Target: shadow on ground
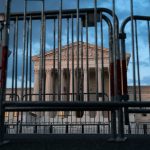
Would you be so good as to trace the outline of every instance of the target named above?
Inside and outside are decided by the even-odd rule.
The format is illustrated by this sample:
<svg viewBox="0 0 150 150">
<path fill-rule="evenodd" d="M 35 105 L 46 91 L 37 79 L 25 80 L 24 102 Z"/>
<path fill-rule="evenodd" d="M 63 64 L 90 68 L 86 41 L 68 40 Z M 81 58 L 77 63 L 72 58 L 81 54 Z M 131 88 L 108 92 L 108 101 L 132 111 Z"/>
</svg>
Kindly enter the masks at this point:
<svg viewBox="0 0 150 150">
<path fill-rule="evenodd" d="M 133 135 L 127 136 L 127 140 L 124 142 L 108 142 L 109 136 L 107 135 L 59 135 L 38 135 L 34 136 L 30 135 L 22 135 L 24 136 L 16 135 L 12 135 L 8 137 L 5 138 L 9 139 L 9 143 L 4 145 L 0 147 L 0 150 L 150 150 L 150 136 L 138 135 Z"/>
</svg>

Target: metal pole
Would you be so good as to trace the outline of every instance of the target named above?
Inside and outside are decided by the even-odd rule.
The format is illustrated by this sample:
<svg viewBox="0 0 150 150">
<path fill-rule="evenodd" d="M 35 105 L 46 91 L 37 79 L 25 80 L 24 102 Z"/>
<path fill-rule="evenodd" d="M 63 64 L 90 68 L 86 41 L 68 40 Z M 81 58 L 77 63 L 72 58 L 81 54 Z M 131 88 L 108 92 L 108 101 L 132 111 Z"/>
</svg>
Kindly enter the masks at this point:
<svg viewBox="0 0 150 150">
<path fill-rule="evenodd" d="M 113 13 L 112 11 L 113 23 L 113 29 L 112 38 L 113 36 L 112 40 L 113 38 L 112 48 L 113 50 L 111 54 L 112 54 L 112 62 L 110 66 L 111 75 L 113 75 L 112 78 L 114 77 L 113 81 L 114 80 L 115 81 L 111 84 L 115 87 L 111 87 L 115 89 L 111 91 L 112 101 L 115 102 L 116 100 L 117 89 L 117 85 L 116 81 L 117 79 L 116 64 L 116 39 L 115 34 L 116 36 L 116 31 L 115 26 L 116 28 L 115 12 L 115 0 L 113 0 L 113 6 L 112 4 Z M 112 139 L 110 140 L 115 140 L 116 138 L 117 131 L 116 130 L 116 110 L 112 110 L 114 111 L 111 111 L 112 119 L 111 125 L 111 129 Z"/>
<path fill-rule="evenodd" d="M 29 47 L 30 51 L 29 54 L 30 52 L 29 56 L 30 54 L 30 63 L 29 61 L 30 65 L 29 70 L 30 70 L 29 75 L 29 92 L 30 98 L 29 96 L 29 101 L 32 101 L 32 94 L 31 96 L 32 92 L 32 86 L 31 88 L 32 84 L 32 16 L 30 16 L 29 30 L 30 42 L 29 41 L 30 45 L 30 49 Z"/>
<path fill-rule="evenodd" d="M 137 66 L 137 71 L 138 85 L 138 91 L 139 97 L 139 101 L 141 101 L 141 88 L 140 75 L 140 71 L 139 58 L 139 53 L 138 40 L 138 35 L 137 26 L 137 22 L 135 19 L 135 40 L 136 52 Z"/>
<path fill-rule="evenodd" d="M 16 27 L 15 26 L 16 29 L 15 38 L 16 36 L 15 41 L 15 49 L 16 47 L 15 54 L 15 95 L 17 95 L 17 82 L 18 68 L 18 64 L 17 66 L 18 60 L 18 17 L 16 17 L 15 25 Z M 15 98 L 16 100 L 16 97 Z"/>
<path fill-rule="evenodd" d="M 62 48 L 61 44 L 62 46 L 62 0 L 60 2 L 59 14 L 58 23 L 58 52 L 57 50 L 58 58 L 58 101 L 61 101 L 61 97 L 62 99 L 61 94 L 62 94 L 61 91 L 61 77 L 63 74 L 61 72 L 61 53 L 62 49 L 60 48 Z"/>
<path fill-rule="evenodd" d="M 133 18 L 134 20 L 133 15 L 133 0 L 130 0 L 130 7 L 131 15 L 130 13 L 131 17 L 131 27 L 132 41 L 132 56 L 133 70 L 133 92 L 134 100 L 136 101 L 137 100 L 136 93 L 136 77 L 135 62 L 135 52 L 134 37 L 134 24 L 133 20 L 134 22 Z"/>
<path fill-rule="evenodd" d="M 44 86 L 45 75 L 44 68 L 44 50 L 45 52 L 44 47 L 44 1 L 42 1 L 42 7 L 41 18 L 41 22 L 40 37 L 40 71 L 39 69 L 40 73 L 39 71 L 40 76 L 39 85 L 39 101 L 42 101 L 43 100 Z"/>
<path fill-rule="evenodd" d="M 54 51 L 53 58 L 53 70 L 52 74 L 53 78 L 53 101 L 55 101 L 55 97 L 56 89 L 55 90 L 56 84 L 55 86 L 56 78 L 56 61 L 55 63 L 56 59 L 56 26 L 55 28 L 56 24 L 56 20 L 54 18 L 53 27 L 53 44 L 54 42 L 53 47 Z"/>
<path fill-rule="evenodd" d="M 89 36 L 88 29 L 88 14 L 86 14 L 85 21 L 86 19 L 85 23 L 86 21 L 86 64 L 87 78 L 87 90 L 86 90 L 88 94 L 86 95 L 87 99 L 88 102 L 90 97 L 89 90 L 89 54 L 88 43 L 89 39 L 88 36 Z"/>
<path fill-rule="evenodd" d="M 23 100 L 24 90 L 24 79 L 25 65 L 25 56 L 26 42 L 26 16 L 27 6 L 27 2 L 28 1 L 24 0 L 24 15 L 23 30 L 23 50 L 22 57 L 23 61 L 22 62 L 22 75 L 21 90 L 21 100 Z"/>
<path fill-rule="evenodd" d="M 14 92 L 14 78 L 15 64 L 15 55 L 16 45 L 16 41 L 15 43 L 16 39 L 16 34 L 15 36 L 16 32 L 16 29 L 15 22 L 14 20 L 14 25 L 13 38 L 13 45 L 12 58 L 13 56 L 12 61 L 12 81 L 11 92 L 12 96 L 11 99 L 13 102 L 14 97 L 13 99 L 14 94 L 13 96 Z"/>
<path fill-rule="evenodd" d="M 67 19 L 67 91 L 66 90 L 65 95 L 67 93 L 67 101 L 69 101 L 69 86 L 70 88 L 69 83 L 69 63 L 70 65 L 69 58 L 69 54 L 70 56 L 69 49 L 70 51 L 69 42 L 69 37 L 70 39 L 69 35 L 70 31 L 69 33 L 69 19 Z"/>
<path fill-rule="evenodd" d="M 28 59 L 29 55 L 28 57 L 29 53 L 29 43 L 28 45 L 29 41 L 29 21 L 27 21 L 27 37 L 25 45 L 26 43 L 26 55 L 25 53 L 26 57 L 25 60 L 26 64 L 25 75 L 25 101 L 29 100 L 28 99 L 27 95 L 28 93 L 28 69 L 29 71 L 28 67 L 29 63 L 28 65 Z"/>
<path fill-rule="evenodd" d="M 7 70 L 8 54 L 8 47 L 9 43 L 8 45 L 9 39 L 9 20 L 10 10 L 11 0 L 6 0 L 5 7 L 5 18 L 3 31 L 2 36 L 2 49 L 0 53 L 2 60 L 0 65 L 2 66 L 1 78 L 0 79 L 1 80 L 0 87 L 0 144 L 3 144 L 4 130 L 5 129 L 4 124 L 4 113 L 5 113 L 3 105 L 3 101 L 5 101 L 6 84 Z"/>
<path fill-rule="evenodd" d="M 77 12 L 76 17 L 76 29 L 77 35 L 76 33 L 77 41 L 77 49 L 76 53 L 77 59 L 76 58 L 77 63 L 76 72 L 75 70 L 76 76 L 76 82 L 77 80 L 76 85 L 76 89 L 77 95 L 76 96 L 76 100 L 79 100 L 79 80 L 80 82 L 79 77 L 79 9 L 80 5 L 79 7 L 80 3 L 80 0 L 77 0 L 77 7 L 76 14 Z"/>
<path fill-rule="evenodd" d="M 74 77 L 75 72 L 74 67 L 74 22 L 73 15 L 71 15 L 71 19 L 72 31 L 71 35 L 72 37 L 71 36 L 72 44 L 72 51 L 71 49 L 72 53 L 72 72 L 71 70 L 72 76 L 72 94 L 71 92 L 72 96 L 72 100 L 74 101 L 75 98 L 74 97 L 75 88 L 74 87 L 75 82 L 74 81 L 75 78 Z"/>
<path fill-rule="evenodd" d="M 98 42 L 97 29 L 97 0 L 94 0 L 94 20 L 95 34 L 95 64 L 96 68 L 95 66 L 95 72 L 96 86 L 96 101 L 98 101 L 98 44 L 97 46 Z"/>
<path fill-rule="evenodd" d="M 113 17 L 114 31 L 113 29 L 114 46 L 115 56 L 114 54 L 115 59 L 115 63 L 114 70 L 115 68 L 114 74 L 115 72 L 115 79 L 116 77 L 115 82 L 116 80 L 115 85 L 115 89 L 116 87 L 115 95 L 116 101 L 121 101 L 122 99 L 122 90 L 121 73 L 121 64 L 120 60 L 119 39 L 119 24 L 117 24 L 115 17 L 116 4 L 115 0 L 113 0 Z M 125 140 L 124 135 L 124 131 L 123 116 L 123 112 L 122 108 L 119 108 L 118 113 L 118 136 L 117 140 L 119 141 L 123 141 Z"/>
</svg>

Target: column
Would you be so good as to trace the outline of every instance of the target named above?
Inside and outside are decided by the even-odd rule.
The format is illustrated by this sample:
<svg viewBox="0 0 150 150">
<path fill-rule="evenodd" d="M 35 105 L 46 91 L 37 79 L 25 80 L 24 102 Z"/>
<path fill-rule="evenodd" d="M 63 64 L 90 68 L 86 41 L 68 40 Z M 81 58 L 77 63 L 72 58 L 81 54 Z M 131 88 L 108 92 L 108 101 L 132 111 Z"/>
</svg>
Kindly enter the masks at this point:
<svg viewBox="0 0 150 150">
<path fill-rule="evenodd" d="M 88 84 L 87 83 L 87 77 L 88 75 L 87 68 L 84 68 L 84 78 L 83 85 L 84 97 L 84 101 L 86 101 L 87 103 L 88 99 L 88 93 L 89 95 L 87 88 Z M 86 121 L 89 122 L 89 113 L 91 112 L 87 111 L 84 111 L 84 115 L 83 118 L 85 119 L 86 117 Z"/>
<path fill-rule="evenodd" d="M 34 94 L 38 94 L 39 92 L 39 70 L 34 70 Z M 38 95 L 34 95 L 33 100 L 34 101 L 38 101 L 39 96 Z"/>
<path fill-rule="evenodd" d="M 88 94 L 89 94 L 87 90 L 87 77 L 88 73 L 87 75 L 87 69 L 84 69 L 84 101 L 87 101 Z"/>
<path fill-rule="evenodd" d="M 46 95 L 46 99 L 44 100 L 48 101 L 52 101 L 53 99 L 53 95 L 50 94 L 53 94 L 53 83 L 52 70 L 46 70 L 46 87 L 45 91 L 46 89 L 45 93 L 49 95 Z"/>
<path fill-rule="evenodd" d="M 74 101 L 72 100 L 76 101 L 76 95 L 73 93 L 75 93 L 76 89 L 75 88 L 75 81 L 76 83 L 75 77 L 76 79 L 75 74 L 75 70 L 74 68 L 74 73 L 71 67 L 70 72 L 70 101 Z M 69 120 L 73 122 L 76 121 L 76 112 L 75 111 L 71 111 L 70 114 L 72 115 L 68 118 L 68 122 Z M 73 95 L 74 95 L 74 99 L 73 100 Z M 74 86 L 73 84 L 74 82 Z M 74 88 L 74 92 L 73 90 Z"/>
<path fill-rule="evenodd" d="M 102 93 L 102 83 L 101 72 L 101 68 L 98 68 L 98 93 Z M 104 120 L 103 119 L 102 115 L 103 117 L 102 111 L 98 111 L 97 110 L 96 115 L 95 117 L 97 122 L 102 121 L 100 120 Z M 101 96 L 103 95 L 99 94 L 99 96 L 98 100 L 101 101 L 102 101 L 102 97 Z"/>
<path fill-rule="evenodd" d="M 38 96 L 39 92 L 39 70 L 34 70 L 34 88 L 33 93 L 36 95 L 33 95 L 33 99 L 31 100 L 35 101 L 39 101 L 39 94 Z M 31 112 L 37 116 L 40 116 L 40 113 L 38 112 Z"/>
<path fill-rule="evenodd" d="M 62 67 L 61 74 L 61 101 L 65 101 L 65 94 L 64 96 L 65 89 L 64 91 L 65 87 L 65 85 L 64 81 L 65 83 L 64 76 L 64 70 Z M 59 118 L 63 119 L 64 117 L 64 111 L 58 111 L 58 114 Z"/>
<path fill-rule="evenodd" d="M 53 94 L 52 96 L 53 92 L 53 81 L 54 83 L 52 71 L 54 70 L 50 69 L 48 70 L 46 70 L 46 92 L 44 93 L 48 94 L 46 97 L 46 101 L 53 101 Z M 52 111 L 50 112 L 45 112 L 45 116 L 47 116 L 44 118 L 50 118 L 48 117 L 53 118 L 54 118 L 56 114 L 57 113 Z"/>
</svg>

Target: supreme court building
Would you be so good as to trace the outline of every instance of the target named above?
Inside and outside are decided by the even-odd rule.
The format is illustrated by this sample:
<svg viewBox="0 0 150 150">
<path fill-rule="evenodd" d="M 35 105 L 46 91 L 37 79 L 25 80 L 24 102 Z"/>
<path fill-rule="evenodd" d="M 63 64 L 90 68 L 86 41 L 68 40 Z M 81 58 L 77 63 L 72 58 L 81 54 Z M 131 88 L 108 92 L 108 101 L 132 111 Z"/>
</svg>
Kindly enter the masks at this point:
<svg viewBox="0 0 150 150">
<path fill-rule="evenodd" d="M 45 85 L 44 91 L 46 95 L 45 98 L 46 101 L 74 101 L 78 100 L 87 101 L 96 101 L 97 99 L 96 95 L 98 92 L 98 101 L 102 101 L 102 84 L 103 86 L 104 96 L 106 101 L 108 101 L 110 96 L 110 90 L 109 63 L 110 65 L 109 54 L 110 54 L 109 49 L 105 48 L 101 49 L 98 46 L 96 55 L 96 47 L 95 45 L 79 42 L 79 46 L 76 42 L 62 47 L 60 54 L 58 49 L 53 50 L 46 52 L 45 57 L 44 85 Z M 42 82 L 41 84 L 42 73 L 39 71 L 42 64 L 42 60 L 41 60 L 39 55 L 31 57 L 34 63 L 34 94 L 38 94 L 41 89 L 42 92 Z M 90 112 L 86 115 L 92 118 L 99 117 L 96 112 Z M 64 117 L 68 117 L 69 113 L 67 112 L 59 112 L 63 113 Z M 126 53 L 127 62 L 130 59 L 130 55 Z M 39 96 L 34 95 L 33 100 L 38 100 Z M 76 113 L 76 117 L 83 117 L 84 113 L 81 115 Z M 61 63 L 61 69 L 59 69 L 59 60 Z M 81 93 L 79 97 L 77 97 L 77 93 Z M 59 91 L 62 94 L 59 98 Z M 109 115 L 103 115 L 107 118 Z M 49 116 L 54 117 L 53 114 Z M 102 59 L 102 54 L 103 56 L 103 62 Z M 101 71 L 103 67 L 103 72 Z"/>
</svg>

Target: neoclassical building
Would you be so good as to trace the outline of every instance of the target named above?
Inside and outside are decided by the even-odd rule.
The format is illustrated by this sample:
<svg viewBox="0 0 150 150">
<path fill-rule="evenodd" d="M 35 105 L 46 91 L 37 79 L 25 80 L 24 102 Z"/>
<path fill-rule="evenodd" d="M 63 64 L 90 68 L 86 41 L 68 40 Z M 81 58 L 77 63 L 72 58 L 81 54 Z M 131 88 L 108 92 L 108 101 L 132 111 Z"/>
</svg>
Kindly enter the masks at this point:
<svg viewBox="0 0 150 150">
<path fill-rule="evenodd" d="M 46 101 L 56 101 L 60 100 L 65 101 L 72 101 L 79 100 L 90 101 L 96 100 L 96 91 L 97 91 L 99 95 L 102 93 L 102 87 L 101 89 L 102 83 L 102 76 L 101 78 L 102 72 L 102 65 L 101 56 L 102 52 L 101 48 L 97 48 L 97 63 L 96 60 L 95 49 L 95 45 L 84 43 L 79 42 L 79 50 L 78 52 L 77 42 L 69 45 L 63 46 L 61 49 L 61 53 L 62 54 L 58 53 L 58 49 L 52 50 L 46 53 L 45 56 L 45 76 L 44 74 L 45 80 L 45 94 L 47 94 L 45 98 Z M 39 55 L 35 56 L 33 56 L 32 61 L 33 59 L 34 65 L 34 94 L 39 93 L 42 84 L 40 81 L 41 76 L 40 75 L 40 71 L 41 60 Z M 103 50 L 104 63 L 103 61 L 104 74 L 103 77 L 105 86 L 104 87 L 105 94 L 107 100 L 109 97 L 109 50 L 105 48 Z M 90 115 L 91 117 L 95 117 L 96 113 L 91 112 Z M 59 67 L 59 60 L 61 60 L 61 70 Z M 34 100 L 38 100 L 38 97 L 35 97 Z M 80 94 L 79 98 L 77 95 L 79 92 Z M 50 94 L 55 94 L 53 93 L 57 94 L 54 96 Z M 98 100 L 100 100 L 101 96 L 99 96 Z M 96 70 L 96 64 L 98 64 L 98 65 Z M 61 93 L 61 96 L 59 97 L 59 93 Z M 83 94 L 81 95 L 81 93 L 85 93 Z"/>
<path fill-rule="evenodd" d="M 88 43 L 80 42 L 78 46 L 77 42 L 61 47 L 60 54 L 58 48 L 45 53 L 45 58 L 44 63 L 41 59 L 40 55 L 34 56 L 32 58 L 34 65 L 34 94 L 42 93 L 47 95 L 43 98 L 47 101 L 74 101 L 78 100 L 87 101 L 98 101 L 102 100 L 102 79 L 104 86 L 105 100 L 109 100 L 110 94 L 110 88 L 109 63 L 110 65 L 109 58 L 109 49 L 105 48 L 101 49 L 99 46 L 96 53 L 96 46 Z M 85 114 L 91 118 L 96 118 L 96 115 L 99 119 L 99 114 L 95 112 L 89 112 L 89 114 Z M 67 118 L 69 114 L 68 112 L 60 112 Z M 76 113 L 76 117 L 83 117 L 84 113 L 80 114 Z M 44 73 L 40 71 L 43 63 L 45 67 L 44 69 Z M 130 59 L 130 55 L 126 53 L 127 62 Z M 37 101 L 39 98 L 39 96 L 34 96 L 33 100 Z M 107 119 L 108 115 L 104 115 Z M 50 115 L 51 118 L 55 116 Z M 103 56 L 103 63 L 102 60 L 102 54 Z M 44 83 L 44 89 L 42 86 Z M 103 67 L 103 72 L 102 70 Z M 60 98 L 59 96 L 60 93 Z"/>
</svg>

